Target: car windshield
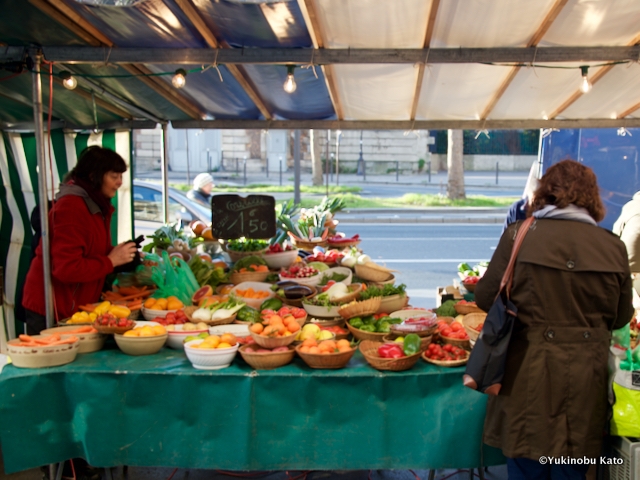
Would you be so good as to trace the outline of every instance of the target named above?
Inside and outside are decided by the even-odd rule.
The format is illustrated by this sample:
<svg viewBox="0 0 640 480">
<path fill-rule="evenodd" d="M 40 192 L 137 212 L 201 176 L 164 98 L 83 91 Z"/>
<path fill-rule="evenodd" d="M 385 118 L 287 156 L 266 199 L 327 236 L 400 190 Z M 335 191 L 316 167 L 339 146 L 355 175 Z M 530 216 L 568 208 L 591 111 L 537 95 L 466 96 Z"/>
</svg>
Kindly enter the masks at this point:
<svg viewBox="0 0 640 480">
<path fill-rule="evenodd" d="M 185 201 L 195 210 L 200 211 L 201 215 L 210 220 L 211 218 L 211 208 L 204 207 L 204 206 L 190 199 L 181 191 L 177 190 L 173 188 L 169 188 L 173 193 L 180 196 Z"/>
</svg>

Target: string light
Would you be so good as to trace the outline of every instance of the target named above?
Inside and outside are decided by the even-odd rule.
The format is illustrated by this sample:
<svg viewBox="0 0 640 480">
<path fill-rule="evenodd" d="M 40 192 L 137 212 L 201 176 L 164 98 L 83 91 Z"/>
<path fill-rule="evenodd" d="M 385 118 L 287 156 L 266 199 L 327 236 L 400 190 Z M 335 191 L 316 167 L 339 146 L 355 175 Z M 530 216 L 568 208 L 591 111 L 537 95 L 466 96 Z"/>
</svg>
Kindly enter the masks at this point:
<svg viewBox="0 0 640 480">
<path fill-rule="evenodd" d="M 588 79 L 588 71 L 589 67 L 587 66 L 581 66 L 580 69 L 581 69 L 582 79 L 580 89 L 583 93 L 588 93 L 590 90 L 592 86 Z"/>
<path fill-rule="evenodd" d="M 172 79 L 172 84 L 175 88 L 179 89 L 184 87 L 186 83 L 186 78 L 187 72 L 183 69 L 180 69 L 176 70 L 174 75 Z"/>
<path fill-rule="evenodd" d="M 63 86 L 69 90 L 74 90 L 77 86 L 77 80 L 73 77 L 71 73 L 67 71 L 62 71 L 59 75 L 62 79 Z"/>
<path fill-rule="evenodd" d="M 287 77 L 284 83 L 283 87 L 285 92 L 289 93 L 293 93 L 296 90 L 297 86 L 294 77 L 294 72 L 295 66 L 291 65 L 287 66 Z"/>
</svg>

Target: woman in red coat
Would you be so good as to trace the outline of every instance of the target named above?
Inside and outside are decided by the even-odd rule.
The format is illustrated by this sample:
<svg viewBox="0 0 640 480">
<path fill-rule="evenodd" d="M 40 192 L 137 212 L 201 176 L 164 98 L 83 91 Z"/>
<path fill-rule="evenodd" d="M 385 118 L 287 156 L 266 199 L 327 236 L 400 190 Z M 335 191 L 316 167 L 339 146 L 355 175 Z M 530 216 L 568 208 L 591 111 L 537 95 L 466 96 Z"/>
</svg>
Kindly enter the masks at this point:
<svg viewBox="0 0 640 480">
<path fill-rule="evenodd" d="M 78 310 L 78 306 L 99 301 L 105 278 L 116 267 L 131 262 L 135 255 L 137 245 L 133 242 L 126 242 L 113 247 L 111 242 L 110 223 L 114 209 L 110 203 L 122 183 L 122 174 L 128 169 L 122 157 L 112 150 L 93 145 L 83 150 L 74 169 L 70 173 L 70 180 L 61 186 L 54 205 L 49 214 L 51 268 L 56 318 L 60 320 L 69 317 Z M 36 334 L 46 327 L 42 244 L 37 249 L 25 282 L 23 304 L 26 311 L 27 333 Z"/>
</svg>

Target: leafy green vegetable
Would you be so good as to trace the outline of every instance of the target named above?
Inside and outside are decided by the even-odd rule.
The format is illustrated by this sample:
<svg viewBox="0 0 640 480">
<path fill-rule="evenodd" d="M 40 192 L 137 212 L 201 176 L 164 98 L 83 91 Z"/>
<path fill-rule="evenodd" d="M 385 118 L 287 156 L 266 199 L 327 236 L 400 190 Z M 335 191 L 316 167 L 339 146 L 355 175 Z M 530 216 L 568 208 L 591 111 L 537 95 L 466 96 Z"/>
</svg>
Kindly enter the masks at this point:
<svg viewBox="0 0 640 480">
<path fill-rule="evenodd" d="M 398 294 L 403 296 L 406 295 L 406 284 L 400 284 L 396 286 L 391 284 L 386 284 L 382 287 L 370 286 L 364 291 L 360 293 L 361 300 L 365 300 L 370 298 L 383 296 L 389 296 Z"/>
<path fill-rule="evenodd" d="M 265 261 L 262 257 L 254 255 L 244 257 L 237 261 L 234 265 L 233 270 L 238 271 L 242 268 L 246 268 L 252 265 L 266 265 Z"/>
<path fill-rule="evenodd" d="M 330 301 L 328 293 L 325 292 L 304 301 L 306 303 L 312 305 L 326 307 L 329 309 L 336 305 Z"/>
<path fill-rule="evenodd" d="M 247 239 L 243 237 L 239 239 L 229 240 L 227 243 L 227 249 L 229 250 L 241 252 L 251 252 L 263 250 L 267 248 L 269 244 L 266 240 L 252 239 Z"/>
<path fill-rule="evenodd" d="M 437 316 L 442 317 L 454 317 L 458 314 L 453 306 L 458 302 L 454 300 L 447 300 L 439 307 L 434 310 Z"/>
<path fill-rule="evenodd" d="M 326 275 L 325 274 L 319 284 L 320 286 L 324 286 L 325 285 L 331 280 L 335 281 L 336 282 L 340 282 L 348 277 L 348 274 L 341 274 L 337 272 L 333 272 L 331 276 Z"/>
<path fill-rule="evenodd" d="M 196 280 L 200 286 L 210 285 L 211 287 L 215 287 L 227 281 L 227 276 L 225 273 L 223 268 L 214 266 L 213 264 L 204 260 L 199 255 L 195 255 L 189 260 L 188 264 L 195 277 Z"/>
</svg>

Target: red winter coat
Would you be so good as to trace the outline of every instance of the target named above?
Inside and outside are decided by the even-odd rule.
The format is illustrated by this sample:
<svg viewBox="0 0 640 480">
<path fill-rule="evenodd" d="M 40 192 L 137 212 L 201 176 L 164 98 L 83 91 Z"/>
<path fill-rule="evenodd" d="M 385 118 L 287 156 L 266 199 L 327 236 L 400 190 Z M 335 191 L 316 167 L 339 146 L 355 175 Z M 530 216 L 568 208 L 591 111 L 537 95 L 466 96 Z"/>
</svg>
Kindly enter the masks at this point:
<svg viewBox="0 0 640 480">
<path fill-rule="evenodd" d="M 99 301 L 105 278 L 114 269 L 108 255 L 113 248 L 111 244 L 110 225 L 113 207 L 105 218 L 98 206 L 81 187 L 74 185 L 62 185 L 58 199 L 49 215 L 49 223 L 52 267 L 52 280 L 58 321 L 67 318 L 78 310 L 78 306 Z M 42 246 L 40 242 L 26 278 L 22 303 L 25 308 L 45 316 L 44 284 Z"/>
</svg>

